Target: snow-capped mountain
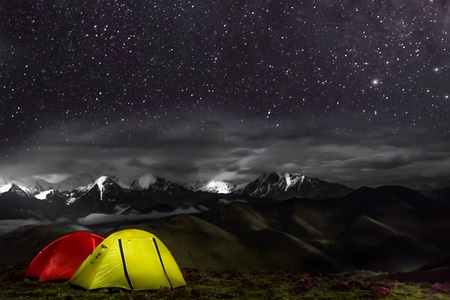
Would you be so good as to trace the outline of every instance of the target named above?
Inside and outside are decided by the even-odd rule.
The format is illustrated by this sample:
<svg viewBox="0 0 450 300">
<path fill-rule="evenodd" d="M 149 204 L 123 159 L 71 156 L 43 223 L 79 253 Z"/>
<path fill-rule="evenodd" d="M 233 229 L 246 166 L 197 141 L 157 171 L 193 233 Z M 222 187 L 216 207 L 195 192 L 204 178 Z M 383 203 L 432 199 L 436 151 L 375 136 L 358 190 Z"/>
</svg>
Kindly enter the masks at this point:
<svg viewBox="0 0 450 300">
<path fill-rule="evenodd" d="M 188 184 L 184 185 L 184 187 L 192 191 L 197 191 L 214 193 L 223 194 L 229 194 L 237 191 L 237 190 L 239 186 L 235 184 L 230 183 L 223 181 L 218 181 L 214 180 L 207 182 L 209 181 L 198 181 L 198 180 Z"/>
<path fill-rule="evenodd" d="M 258 198 L 271 198 L 281 200 L 298 197 L 322 198 L 331 197 L 339 197 L 347 194 L 353 190 L 343 185 L 332 183 L 315 178 L 311 178 L 301 174 L 293 173 L 284 173 L 284 174 L 273 172 L 274 173 L 265 174 L 248 183 L 234 184 L 222 181 L 196 181 L 184 186 L 191 191 L 197 191 L 213 193 L 228 194 L 232 193 L 246 195 Z"/>
<path fill-rule="evenodd" d="M 49 190 L 54 189 L 54 187 L 52 183 L 46 181 L 46 180 L 37 178 L 39 179 L 29 179 L 13 180 L 6 182 L 3 178 L 4 183 L 0 185 L 2 186 L 6 186 L 9 184 L 14 184 L 22 189 L 22 190 L 33 193 L 38 193 L 45 190 Z"/>
<path fill-rule="evenodd" d="M 101 175 L 97 176 L 92 174 L 83 173 L 71 176 L 61 181 L 55 183 L 49 182 L 44 179 L 40 178 L 34 178 L 14 180 L 8 181 L 7 183 L 1 184 L 0 180 L 0 187 L 8 183 L 15 183 L 23 189 L 36 195 L 46 191 L 53 190 L 57 190 L 63 192 L 68 192 L 83 186 L 87 186 L 95 181 Z"/>
<path fill-rule="evenodd" d="M 113 201 L 119 194 L 124 193 L 124 190 L 114 181 L 110 178 L 106 176 L 101 176 L 92 183 L 91 183 L 86 186 L 81 186 L 77 188 L 70 192 L 70 197 L 69 204 L 73 203 L 82 196 L 89 194 L 93 194 L 97 195 L 100 201 Z"/>
<path fill-rule="evenodd" d="M 196 182 L 184 186 L 171 182 L 166 179 L 148 174 L 139 176 L 124 185 L 124 180 L 117 177 L 100 176 L 94 180 L 92 175 L 82 174 L 68 178 L 61 182 L 53 184 L 38 180 L 30 183 L 31 188 L 11 183 L 0 186 L 0 207 L 3 211 L 0 215 L 0 219 L 26 217 L 34 217 L 54 219 L 64 215 L 72 219 L 82 217 L 92 213 L 117 214 L 120 207 L 121 213 L 131 212 L 139 214 L 160 211 L 162 207 L 169 207 L 173 210 L 188 205 L 198 205 L 207 207 L 221 204 L 216 194 L 221 194 L 232 202 L 237 197 L 270 198 L 275 201 L 298 197 L 320 198 L 344 196 L 353 190 L 342 185 L 308 177 L 300 174 L 290 174 L 270 173 L 262 176 L 251 182 L 237 185 L 222 181 Z"/>
<path fill-rule="evenodd" d="M 120 187 L 117 183 L 107 176 L 102 176 L 87 186 L 77 188 L 69 193 L 65 203 L 71 207 L 71 214 L 77 216 L 84 216 L 90 213 L 116 213 L 115 207 L 122 203 L 127 199 L 125 190 Z"/>
<path fill-rule="evenodd" d="M 138 177 L 130 183 L 128 188 L 132 190 L 144 190 L 154 192 L 159 191 L 163 192 L 172 193 L 180 192 L 185 189 L 182 186 L 172 182 L 164 178 L 152 175 L 153 174 L 146 174 Z"/>
<path fill-rule="evenodd" d="M 128 188 L 138 190 L 146 190 L 148 189 L 157 182 L 158 178 L 152 174 L 147 174 L 139 176 L 135 179 L 129 184 Z"/>
<path fill-rule="evenodd" d="M 26 218 L 43 219 L 52 218 L 54 213 L 58 211 L 46 204 L 49 204 L 41 201 L 33 196 L 31 192 L 26 191 L 17 185 L 10 183 L 0 188 L 0 219 L 28 219 Z"/>
<path fill-rule="evenodd" d="M 27 190 L 24 186 L 23 188 L 19 187 L 16 183 L 9 183 L 1 187 L 0 188 L 0 194 L 12 193 L 18 195 L 25 197 L 28 197 L 29 195 L 26 190 Z"/>
<path fill-rule="evenodd" d="M 293 173 L 284 173 L 284 174 L 273 172 L 274 173 L 264 174 L 248 184 L 242 189 L 241 194 L 259 198 L 272 198 L 281 200 L 298 197 L 320 198 L 337 197 L 343 196 L 352 191 L 352 189 L 336 183 L 332 183 L 315 178 L 311 178 L 301 174 Z"/>
<path fill-rule="evenodd" d="M 195 181 L 188 183 L 184 184 L 184 187 L 189 190 L 194 191 L 198 191 L 208 182 L 204 181 L 196 180 Z"/>
<path fill-rule="evenodd" d="M 99 176 L 95 179 L 93 175 L 85 173 L 70 177 L 58 183 L 50 183 L 41 179 L 28 181 L 27 186 L 20 185 L 22 191 L 32 194 L 43 201 L 52 190 L 55 196 L 55 190 L 59 192 L 59 197 L 66 197 L 66 204 L 73 203 L 84 194 L 95 188 L 101 200 L 113 198 L 115 194 L 121 193 L 128 190 L 133 191 L 159 192 L 176 197 L 178 193 L 201 192 L 224 194 L 240 194 L 260 198 L 271 198 L 279 200 L 298 197 L 322 198 L 331 197 L 340 197 L 354 190 L 343 185 L 332 183 L 315 178 L 311 178 L 301 174 L 293 173 L 277 173 L 265 174 L 250 182 L 238 184 L 215 180 L 209 181 L 196 181 L 189 184 L 181 185 L 151 174 L 146 174 L 138 176 L 133 179 L 126 179 L 118 177 Z M 5 189 L 10 189 L 8 184 L 0 188 L 0 192 Z M 104 197 L 105 193 L 109 196 Z"/>
</svg>

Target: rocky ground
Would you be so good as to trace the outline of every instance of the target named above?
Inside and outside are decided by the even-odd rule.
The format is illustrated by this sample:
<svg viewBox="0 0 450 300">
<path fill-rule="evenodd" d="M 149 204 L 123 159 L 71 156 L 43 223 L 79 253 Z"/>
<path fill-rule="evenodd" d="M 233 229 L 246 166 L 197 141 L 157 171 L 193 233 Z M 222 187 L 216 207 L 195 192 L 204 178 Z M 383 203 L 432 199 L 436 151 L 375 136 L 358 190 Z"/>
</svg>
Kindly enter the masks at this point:
<svg viewBox="0 0 450 300">
<path fill-rule="evenodd" d="M 106 289 L 94 291 L 85 291 L 74 287 L 65 282 L 40 282 L 24 278 L 25 265 L 8 265 L 2 264 L 0 268 L 0 299 L 145 299 L 450 299 L 450 283 L 440 282 L 429 282 L 425 280 L 418 282 L 406 282 L 400 281 L 392 277 L 386 280 L 386 275 L 367 271 L 358 271 L 341 274 L 279 272 L 251 272 L 229 271 L 202 271 L 185 267 L 182 271 L 188 286 L 174 290 L 164 289 L 156 291 L 141 291 L 137 292 L 125 291 L 113 291 Z"/>
</svg>

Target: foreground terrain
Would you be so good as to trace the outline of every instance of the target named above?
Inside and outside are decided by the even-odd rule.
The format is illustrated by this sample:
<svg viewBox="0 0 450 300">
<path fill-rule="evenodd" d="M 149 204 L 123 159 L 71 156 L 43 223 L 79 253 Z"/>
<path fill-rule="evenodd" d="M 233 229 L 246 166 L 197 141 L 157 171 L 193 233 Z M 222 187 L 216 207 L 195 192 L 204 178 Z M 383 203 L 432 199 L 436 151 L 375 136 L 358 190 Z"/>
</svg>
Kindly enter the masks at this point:
<svg viewBox="0 0 450 300">
<path fill-rule="evenodd" d="M 187 283 L 187 287 L 174 290 L 165 289 L 158 291 L 141 291 L 137 292 L 123 291 L 110 291 L 106 289 L 95 291 L 87 291 L 75 288 L 66 282 L 41 282 L 25 279 L 24 274 L 26 266 L 22 265 L 0 265 L 0 299 L 144 299 L 450 299 L 450 283 L 443 284 L 436 282 L 406 283 L 392 279 L 388 280 L 379 274 L 361 271 L 338 275 L 326 274 L 313 274 L 289 272 L 250 272 L 228 271 L 202 271 L 186 268 L 182 270 Z"/>
<path fill-rule="evenodd" d="M 75 202 L 82 216 L 46 219 L 36 210 L 28 205 L 31 198 L 14 189 L 0 195 L 0 246 L 0 299 L 247 299 L 450 299 L 450 241 L 445 233 L 450 230 L 450 188 L 425 193 L 394 186 L 386 186 L 375 189 L 364 187 L 337 198 L 294 198 L 285 200 L 192 192 L 174 198 L 155 192 L 143 191 L 149 198 L 138 198 L 134 192 L 125 193 L 123 199 L 113 192 L 108 199 L 107 187 L 99 189 L 94 187 Z M 75 288 L 64 282 L 50 282 L 42 283 L 24 278 L 25 267 L 44 247 L 59 237 L 74 231 L 87 231 L 106 237 L 114 232 L 129 228 L 137 228 L 153 233 L 164 242 L 181 268 L 187 283 L 187 287 L 175 290 L 164 290 L 149 292 L 110 291 L 106 289 L 89 292 Z M 51 212 L 57 215 L 61 212 L 50 200 Z"/>
</svg>

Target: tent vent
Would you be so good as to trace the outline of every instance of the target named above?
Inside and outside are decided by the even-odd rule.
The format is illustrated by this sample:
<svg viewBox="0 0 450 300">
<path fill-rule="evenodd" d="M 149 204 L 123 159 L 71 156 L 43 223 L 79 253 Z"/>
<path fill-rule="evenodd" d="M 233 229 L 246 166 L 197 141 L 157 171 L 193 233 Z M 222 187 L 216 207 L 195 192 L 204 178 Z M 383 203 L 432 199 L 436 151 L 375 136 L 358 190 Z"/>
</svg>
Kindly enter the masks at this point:
<svg viewBox="0 0 450 300">
<path fill-rule="evenodd" d="M 173 288 L 172 283 L 171 283 L 166 271 L 161 255 L 155 238 L 152 238 L 158 255 L 161 265 L 167 280 L 171 288 L 172 290 Z"/>
<path fill-rule="evenodd" d="M 134 288 L 130 278 L 127 270 L 125 258 L 122 245 L 122 240 L 120 239 L 118 239 L 121 256 L 122 260 L 122 264 L 124 269 L 124 274 L 129 285 L 131 290 L 135 289 Z"/>
</svg>

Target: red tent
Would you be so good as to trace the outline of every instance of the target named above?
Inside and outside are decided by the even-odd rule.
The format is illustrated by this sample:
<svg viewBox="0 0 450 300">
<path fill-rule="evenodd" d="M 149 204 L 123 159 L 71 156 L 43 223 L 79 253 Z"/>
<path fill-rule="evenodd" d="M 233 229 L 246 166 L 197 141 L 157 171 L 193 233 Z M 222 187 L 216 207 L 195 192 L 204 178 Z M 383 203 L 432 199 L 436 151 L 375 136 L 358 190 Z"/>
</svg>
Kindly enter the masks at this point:
<svg viewBox="0 0 450 300">
<path fill-rule="evenodd" d="M 29 265 L 25 273 L 26 277 L 37 277 L 41 281 L 55 280 L 70 279 L 85 259 L 104 239 L 103 237 L 90 233 L 82 231 L 77 231 L 61 237 L 48 245 L 36 255 Z"/>
</svg>

